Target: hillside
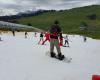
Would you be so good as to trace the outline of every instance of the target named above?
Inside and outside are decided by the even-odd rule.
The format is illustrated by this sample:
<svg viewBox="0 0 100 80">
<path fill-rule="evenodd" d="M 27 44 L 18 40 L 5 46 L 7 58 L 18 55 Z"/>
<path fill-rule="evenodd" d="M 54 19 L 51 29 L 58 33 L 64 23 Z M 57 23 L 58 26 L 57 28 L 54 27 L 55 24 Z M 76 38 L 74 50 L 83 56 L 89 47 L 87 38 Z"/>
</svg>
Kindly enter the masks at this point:
<svg viewBox="0 0 100 80">
<path fill-rule="evenodd" d="M 20 18 L 22 19 L 17 19 L 18 22 L 22 24 L 28 24 L 28 23 L 32 24 L 32 26 L 36 27 L 41 29 L 48 30 L 50 25 L 52 24 L 54 20 L 59 20 L 61 26 L 64 33 L 69 33 L 80 34 L 84 34 L 93 38 L 99 38 L 100 40 L 100 5 L 92 5 L 94 6 L 89 6 L 77 8 L 72 9 L 68 10 L 57 11 L 51 12 L 46 12 L 42 14 L 37 16 L 26 17 Z M 87 25 L 88 29 L 87 31 L 80 31 L 79 27 L 81 27 L 79 26 L 83 24 L 81 23 L 85 23 Z M 95 18 L 93 18 L 93 15 L 95 15 Z M 93 19 L 90 18 L 92 17 Z"/>
</svg>

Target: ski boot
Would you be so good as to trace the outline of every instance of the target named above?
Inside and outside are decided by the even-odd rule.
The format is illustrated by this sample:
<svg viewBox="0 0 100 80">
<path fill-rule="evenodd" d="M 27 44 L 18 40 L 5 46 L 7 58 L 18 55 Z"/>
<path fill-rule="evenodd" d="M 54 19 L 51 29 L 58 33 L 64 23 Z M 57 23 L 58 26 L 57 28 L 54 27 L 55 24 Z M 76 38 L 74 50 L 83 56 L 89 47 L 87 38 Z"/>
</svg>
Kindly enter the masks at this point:
<svg viewBox="0 0 100 80">
<path fill-rule="evenodd" d="M 56 55 L 54 52 L 53 52 L 51 52 L 50 55 L 52 58 L 57 56 Z"/>
<path fill-rule="evenodd" d="M 60 53 L 59 52 L 58 57 L 59 60 L 62 60 L 66 57 Z"/>
</svg>

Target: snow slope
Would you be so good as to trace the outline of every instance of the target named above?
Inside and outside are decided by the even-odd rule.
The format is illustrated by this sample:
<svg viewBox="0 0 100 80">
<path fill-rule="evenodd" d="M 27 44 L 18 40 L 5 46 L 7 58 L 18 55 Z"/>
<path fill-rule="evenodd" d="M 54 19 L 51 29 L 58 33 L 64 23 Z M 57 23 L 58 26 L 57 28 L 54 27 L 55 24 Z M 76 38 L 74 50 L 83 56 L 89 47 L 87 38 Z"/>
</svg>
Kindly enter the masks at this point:
<svg viewBox="0 0 100 80">
<path fill-rule="evenodd" d="M 16 33 L 16 35 L 14 38 L 10 32 L 8 33 L 4 33 L 1 35 L 0 35 L 3 41 L 0 41 L 0 80 L 91 80 L 93 74 L 97 74 L 100 75 L 100 40 L 96 40 L 91 38 L 87 38 L 87 40 L 85 43 L 82 36 L 76 35 L 69 35 L 69 39 L 70 47 L 61 47 L 62 53 L 67 56 L 72 57 L 72 61 L 71 63 L 67 63 L 50 58 L 44 54 L 48 51 L 49 51 L 49 42 L 46 42 L 46 45 L 39 45 L 37 44 L 39 40 L 39 33 L 36 38 L 35 36 L 34 38 L 34 33 L 30 32 L 29 34 L 28 32 L 28 37 L 26 40 L 24 37 L 24 33 L 22 32 Z"/>
</svg>

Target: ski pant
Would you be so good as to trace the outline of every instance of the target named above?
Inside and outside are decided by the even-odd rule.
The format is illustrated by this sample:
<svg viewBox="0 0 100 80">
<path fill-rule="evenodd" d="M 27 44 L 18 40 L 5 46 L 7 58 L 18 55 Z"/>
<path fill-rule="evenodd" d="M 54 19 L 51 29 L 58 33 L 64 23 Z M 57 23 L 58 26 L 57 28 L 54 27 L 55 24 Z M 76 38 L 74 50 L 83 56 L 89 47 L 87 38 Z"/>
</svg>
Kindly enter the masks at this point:
<svg viewBox="0 0 100 80">
<path fill-rule="evenodd" d="M 54 52 L 54 45 L 56 48 L 59 55 L 61 53 L 61 49 L 59 45 L 59 40 L 57 39 L 50 38 L 50 52 Z"/>
<path fill-rule="evenodd" d="M 63 46 L 63 39 L 60 39 L 60 44 L 58 45 Z"/>
<path fill-rule="evenodd" d="M 69 47 L 69 44 L 68 40 L 65 40 L 65 44 L 63 45 L 66 45 L 66 42 Z"/>
<path fill-rule="evenodd" d="M 42 40 L 43 42 L 43 37 L 40 37 L 40 39 L 38 43 L 39 45 Z"/>
</svg>

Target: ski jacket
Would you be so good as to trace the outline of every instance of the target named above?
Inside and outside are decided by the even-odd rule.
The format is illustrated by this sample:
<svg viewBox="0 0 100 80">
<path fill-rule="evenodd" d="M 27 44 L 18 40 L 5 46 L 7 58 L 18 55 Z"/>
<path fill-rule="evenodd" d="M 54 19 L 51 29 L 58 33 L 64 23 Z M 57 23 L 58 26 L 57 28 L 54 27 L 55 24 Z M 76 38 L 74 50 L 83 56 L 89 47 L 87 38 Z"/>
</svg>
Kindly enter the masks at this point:
<svg viewBox="0 0 100 80">
<path fill-rule="evenodd" d="M 45 36 L 48 40 L 50 38 L 50 34 L 47 32 L 45 32 Z"/>
<path fill-rule="evenodd" d="M 51 26 L 50 31 L 50 38 L 58 39 L 58 37 L 61 31 L 61 27 L 60 29 L 59 25 L 55 24 Z"/>
<path fill-rule="evenodd" d="M 69 40 L 68 37 L 65 36 L 64 38 L 67 42 Z"/>
</svg>

